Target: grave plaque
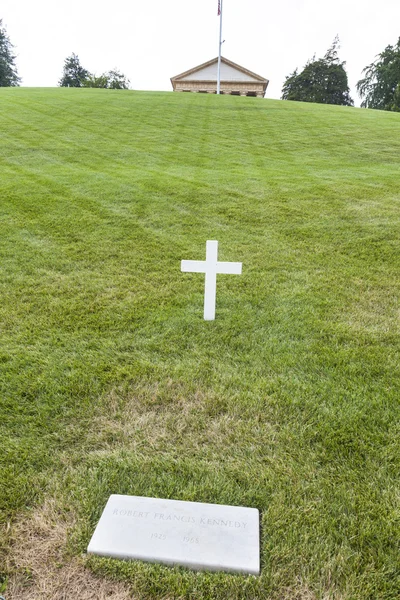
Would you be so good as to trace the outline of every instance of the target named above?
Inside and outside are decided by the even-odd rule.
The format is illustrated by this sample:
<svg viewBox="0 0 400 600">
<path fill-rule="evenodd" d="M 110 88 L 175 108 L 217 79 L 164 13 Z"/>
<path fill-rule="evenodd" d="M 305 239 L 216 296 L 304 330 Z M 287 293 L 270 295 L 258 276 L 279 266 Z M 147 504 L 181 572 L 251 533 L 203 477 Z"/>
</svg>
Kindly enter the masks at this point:
<svg viewBox="0 0 400 600">
<path fill-rule="evenodd" d="M 179 565 L 198 570 L 225 571 L 245 573 L 259 575 L 259 510 L 252 508 L 238 507 L 172 500 L 120 495 L 111 495 L 105 508 L 88 547 L 88 553 L 109 557 L 157 562 L 169 565 Z"/>
</svg>

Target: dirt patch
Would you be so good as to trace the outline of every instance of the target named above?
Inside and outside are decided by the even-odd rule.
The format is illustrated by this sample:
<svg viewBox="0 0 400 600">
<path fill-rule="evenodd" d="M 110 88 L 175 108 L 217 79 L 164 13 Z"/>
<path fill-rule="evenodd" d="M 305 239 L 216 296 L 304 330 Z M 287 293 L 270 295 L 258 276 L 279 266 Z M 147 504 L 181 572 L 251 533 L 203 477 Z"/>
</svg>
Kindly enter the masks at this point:
<svg viewBox="0 0 400 600">
<path fill-rule="evenodd" d="M 119 582 L 108 581 L 91 573 L 85 567 L 83 558 L 68 556 L 66 552 L 68 531 L 74 524 L 72 517 L 65 518 L 57 508 L 54 502 L 49 501 L 42 507 L 34 512 L 29 518 L 25 518 L 13 527 L 11 548 L 7 562 L 8 571 L 12 573 L 5 594 L 6 600 L 70 600 L 75 598 L 81 600 L 128 600 L 133 598 L 127 587 Z"/>
</svg>

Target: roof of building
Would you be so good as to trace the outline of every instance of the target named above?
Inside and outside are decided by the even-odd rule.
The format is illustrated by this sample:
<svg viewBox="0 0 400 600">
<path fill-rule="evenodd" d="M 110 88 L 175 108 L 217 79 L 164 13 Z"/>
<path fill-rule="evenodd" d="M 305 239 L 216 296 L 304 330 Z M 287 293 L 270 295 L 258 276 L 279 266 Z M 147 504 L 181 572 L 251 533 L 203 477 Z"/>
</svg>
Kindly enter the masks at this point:
<svg viewBox="0 0 400 600">
<path fill-rule="evenodd" d="M 265 78 L 221 56 L 221 80 L 228 81 L 250 81 L 268 84 L 268 80 Z M 218 57 L 215 58 L 171 78 L 171 83 L 181 80 L 188 81 L 216 81 L 217 77 L 217 71 Z"/>
</svg>

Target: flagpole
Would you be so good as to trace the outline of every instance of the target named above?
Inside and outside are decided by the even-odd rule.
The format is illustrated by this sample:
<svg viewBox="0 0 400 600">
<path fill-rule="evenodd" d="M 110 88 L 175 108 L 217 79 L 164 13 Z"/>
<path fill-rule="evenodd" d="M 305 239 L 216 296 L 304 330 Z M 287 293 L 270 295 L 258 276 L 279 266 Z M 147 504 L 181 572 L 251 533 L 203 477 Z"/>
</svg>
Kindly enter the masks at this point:
<svg viewBox="0 0 400 600">
<path fill-rule="evenodd" d="M 219 12 L 220 14 L 220 24 L 219 45 L 218 65 L 217 86 L 217 94 L 220 94 L 220 89 L 221 67 L 221 60 L 222 38 L 222 16 L 223 4 L 223 0 L 220 0 L 219 6 L 220 8 Z"/>
</svg>

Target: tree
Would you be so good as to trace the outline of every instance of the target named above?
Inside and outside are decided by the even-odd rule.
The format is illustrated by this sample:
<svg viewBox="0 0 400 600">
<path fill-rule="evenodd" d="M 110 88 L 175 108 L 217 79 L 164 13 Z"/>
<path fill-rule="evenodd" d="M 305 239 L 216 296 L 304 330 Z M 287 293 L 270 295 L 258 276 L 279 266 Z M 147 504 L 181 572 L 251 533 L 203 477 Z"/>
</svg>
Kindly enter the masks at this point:
<svg viewBox="0 0 400 600">
<path fill-rule="evenodd" d="M 0 87 L 14 87 L 19 85 L 21 80 L 18 76 L 16 67 L 14 62 L 16 57 L 12 53 L 13 46 L 8 37 L 4 26 L 0 18 Z"/>
<path fill-rule="evenodd" d="M 337 36 L 332 45 L 328 50 L 323 58 L 309 60 L 304 68 L 300 73 L 296 70 L 286 78 L 282 91 L 282 99 L 329 104 L 352 106 L 355 104 L 350 96 L 347 74 L 344 67 L 345 63 L 340 61 L 338 57 L 337 51 L 339 47 L 339 40 Z"/>
<path fill-rule="evenodd" d="M 91 76 L 90 72 L 83 68 L 80 63 L 78 56 L 73 53 L 71 56 L 66 58 L 64 64 L 63 71 L 63 75 L 59 82 L 59 86 L 64 87 L 83 87 L 85 81 Z"/>
<path fill-rule="evenodd" d="M 396 46 L 388 45 L 383 52 L 379 54 L 377 60 L 363 69 L 364 78 L 357 82 L 357 91 L 363 100 L 361 106 L 367 108 L 400 111 L 400 36 Z"/>
<path fill-rule="evenodd" d="M 108 86 L 108 80 L 106 75 L 104 74 L 97 76 L 91 73 L 83 83 L 83 87 L 92 88 L 107 88 Z"/>
<path fill-rule="evenodd" d="M 391 110 L 393 111 L 400 112 L 400 83 L 399 83 L 396 88 L 394 95 L 394 99 L 393 104 Z"/>
<path fill-rule="evenodd" d="M 115 69 L 111 70 L 106 74 L 108 78 L 108 85 L 109 89 L 128 89 L 130 82 L 126 77 L 126 76 L 119 72 L 119 71 Z"/>
<path fill-rule="evenodd" d="M 117 89 L 129 89 L 129 80 L 124 75 L 115 69 L 107 72 L 99 76 L 91 75 L 85 80 L 83 85 L 86 87 L 96 88 Z"/>
</svg>

